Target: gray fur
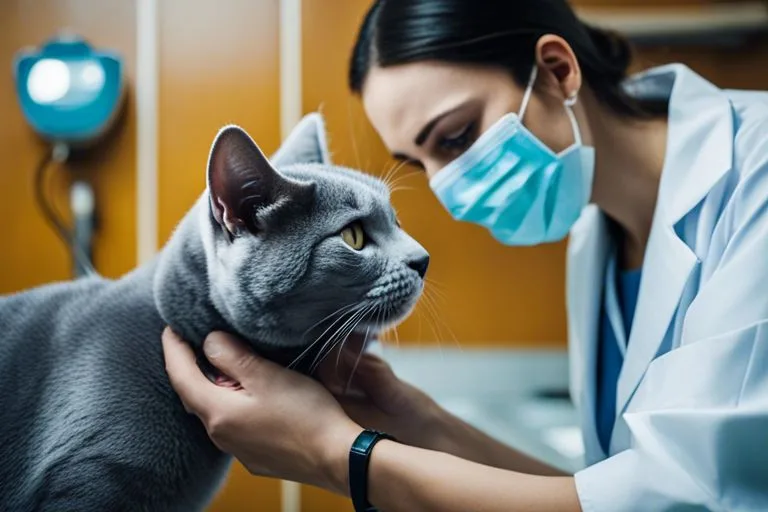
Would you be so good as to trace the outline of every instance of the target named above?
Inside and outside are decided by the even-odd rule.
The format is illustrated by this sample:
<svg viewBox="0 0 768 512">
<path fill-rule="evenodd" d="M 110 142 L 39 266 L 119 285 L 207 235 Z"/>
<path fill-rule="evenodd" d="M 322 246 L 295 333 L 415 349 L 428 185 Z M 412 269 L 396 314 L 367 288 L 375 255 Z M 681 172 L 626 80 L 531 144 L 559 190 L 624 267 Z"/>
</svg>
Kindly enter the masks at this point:
<svg viewBox="0 0 768 512">
<path fill-rule="evenodd" d="M 159 336 L 167 323 L 198 349 L 206 334 L 215 328 L 230 331 L 247 339 L 256 350 L 288 363 L 312 344 L 315 349 L 303 361 L 318 358 L 317 349 L 329 346 L 349 329 L 377 330 L 406 316 L 422 291 L 422 276 L 413 269 L 426 262 L 427 252 L 396 225 L 386 186 L 370 176 L 330 165 L 321 118 L 316 114 L 306 117 L 271 160 L 280 171 L 275 171 L 242 129 L 227 127 L 216 136 L 209 163 L 209 188 L 182 221 L 157 259 L 114 281 L 98 277 L 51 285 L 0 298 L 0 511 L 181 511 L 204 510 L 225 478 L 231 459 L 214 448 L 199 421 L 186 413 L 167 382 Z M 359 252 L 345 245 L 338 233 L 347 223 L 360 218 L 372 242 Z M 216 203 L 217 191 L 223 191 L 223 201 Z"/>
</svg>

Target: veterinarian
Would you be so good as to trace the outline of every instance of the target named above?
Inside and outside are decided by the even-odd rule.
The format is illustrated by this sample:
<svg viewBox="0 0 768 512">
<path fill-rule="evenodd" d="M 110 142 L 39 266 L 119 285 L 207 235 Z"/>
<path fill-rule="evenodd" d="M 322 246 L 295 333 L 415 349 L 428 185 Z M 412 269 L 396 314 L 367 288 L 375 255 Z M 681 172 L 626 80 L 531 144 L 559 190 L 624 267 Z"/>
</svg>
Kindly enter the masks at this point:
<svg viewBox="0 0 768 512">
<path fill-rule="evenodd" d="M 363 397 L 340 396 L 335 379 L 324 378 L 326 386 L 251 355 L 233 338 L 214 332 L 205 343 L 210 361 L 243 385 L 240 391 L 215 387 L 201 375 L 187 346 L 169 331 L 164 337 L 168 374 L 187 407 L 202 419 L 216 445 L 236 456 L 255 474 L 300 481 L 353 497 L 358 511 L 370 504 L 386 511 L 553 510 L 563 511 L 690 510 L 768 510 L 768 95 L 720 89 L 684 65 L 668 65 L 628 77 L 629 50 L 623 40 L 582 24 L 563 0 L 484 1 L 480 0 L 389 0 L 376 2 L 363 23 L 351 62 L 350 86 L 361 97 L 369 119 L 392 154 L 422 168 L 436 196 L 455 219 L 484 226 L 499 243 L 515 246 L 555 242 L 570 234 L 567 258 L 567 294 L 572 396 L 580 412 L 588 467 L 566 476 L 489 438 L 439 408 L 431 399 L 397 378 L 383 360 L 366 354 L 356 372 L 355 385 Z M 352 365 L 345 351 L 341 365 Z"/>
</svg>

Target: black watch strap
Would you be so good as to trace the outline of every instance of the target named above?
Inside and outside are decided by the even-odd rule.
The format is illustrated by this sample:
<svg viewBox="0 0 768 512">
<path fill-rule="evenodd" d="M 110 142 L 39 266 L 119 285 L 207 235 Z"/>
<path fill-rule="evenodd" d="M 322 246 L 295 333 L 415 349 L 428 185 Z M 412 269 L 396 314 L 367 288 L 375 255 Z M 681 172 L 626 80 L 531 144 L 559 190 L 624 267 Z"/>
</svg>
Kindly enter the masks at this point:
<svg viewBox="0 0 768 512">
<path fill-rule="evenodd" d="M 395 440 L 395 438 L 385 433 L 369 430 L 365 430 L 358 435 L 350 449 L 349 464 L 349 483 L 350 495 L 355 511 L 356 512 L 375 512 L 378 510 L 371 505 L 368 499 L 368 469 L 371 453 L 374 447 L 377 442 L 384 439 L 391 440 Z"/>
</svg>

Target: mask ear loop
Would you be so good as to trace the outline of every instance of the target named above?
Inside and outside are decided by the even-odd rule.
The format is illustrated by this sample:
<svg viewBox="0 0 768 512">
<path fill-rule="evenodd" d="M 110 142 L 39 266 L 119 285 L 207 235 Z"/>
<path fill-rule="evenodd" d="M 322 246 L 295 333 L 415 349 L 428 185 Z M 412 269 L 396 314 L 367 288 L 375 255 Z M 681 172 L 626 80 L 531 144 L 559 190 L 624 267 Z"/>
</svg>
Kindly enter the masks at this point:
<svg viewBox="0 0 768 512">
<path fill-rule="evenodd" d="M 534 65 L 523 97 L 518 117 L 521 123 L 522 123 L 524 115 L 528 105 L 530 98 L 532 94 L 533 86 L 535 82 L 537 75 L 538 67 L 534 62 Z"/>
<path fill-rule="evenodd" d="M 571 123 L 574 136 L 574 145 L 581 145 L 582 143 L 580 132 L 576 118 L 571 108 L 576 104 L 577 98 L 577 91 L 574 90 L 564 102 L 564 106 L 570 122 Z"/>
</svg>

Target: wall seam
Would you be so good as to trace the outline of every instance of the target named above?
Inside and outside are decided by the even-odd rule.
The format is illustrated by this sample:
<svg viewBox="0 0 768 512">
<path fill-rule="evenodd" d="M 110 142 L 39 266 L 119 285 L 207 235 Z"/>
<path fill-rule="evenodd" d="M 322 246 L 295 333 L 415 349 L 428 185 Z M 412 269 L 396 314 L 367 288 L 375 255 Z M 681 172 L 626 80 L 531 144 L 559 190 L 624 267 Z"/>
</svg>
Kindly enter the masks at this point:
<svg viewBox="0 0 768 512">
<path fill-rule="evenodd" d="M 301 16 L 302 0 L 280 0 L 279 29 L 280 36 L 279 53 L 280 75 L 280 125 L 281 141 L 285 139 L 293 128 L 300 120 L 302 116 L 302 80 Z M 281 481 L 281 512 L 301 512 L 301 485 L 295 482 Z"/>
<path fill-rule="evenodd" d="M 157 0 L 138 0 L 136 11 L 136 32 L 137 50 L 135 91 L 137 119 L 136 150 L 137 179 L 136 192 L 137 226 L 137 266 L 146 263 L 156 254 L 158 246 L 158 87 L 159 80 L 158 55 L 158 9 Z"/>
</svg>

